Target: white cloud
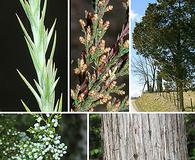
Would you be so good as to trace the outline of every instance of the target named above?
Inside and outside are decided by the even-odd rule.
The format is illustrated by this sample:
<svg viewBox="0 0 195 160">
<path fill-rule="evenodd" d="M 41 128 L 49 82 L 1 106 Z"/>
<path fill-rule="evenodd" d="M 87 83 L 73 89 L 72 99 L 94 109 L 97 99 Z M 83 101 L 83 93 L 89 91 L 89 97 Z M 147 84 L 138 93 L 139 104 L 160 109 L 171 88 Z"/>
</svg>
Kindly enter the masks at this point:
<svg viewBox="0 0 195 160">
<path fill-rule="evenodd" d="M 130 19 L 133 21 L 137 22 L 141 21 L 141 17 L 143 17 L 137 13 L 133 10 L 131 8 L 130 13 Z"/>
<path fill-rule="evenodd" d="M 139 15 L 136 13 L 132 10 L 130 10 L 130 18 L 132 19 L 134 19 Z"/>
</svg>

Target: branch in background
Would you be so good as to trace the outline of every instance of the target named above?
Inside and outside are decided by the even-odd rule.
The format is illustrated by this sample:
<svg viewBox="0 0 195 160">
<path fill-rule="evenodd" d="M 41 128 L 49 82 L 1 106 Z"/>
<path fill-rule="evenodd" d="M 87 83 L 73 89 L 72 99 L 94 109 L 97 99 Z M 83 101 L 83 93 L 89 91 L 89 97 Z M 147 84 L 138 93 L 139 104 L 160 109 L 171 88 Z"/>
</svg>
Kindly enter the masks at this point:
<svg viewBox="0 0 195 160">
<path fill-rule="evenodd" d="M 127 21 L 123 27 L 121 32 L 118 37 L 116 43 L 111 47 L 106 47 L 106 43 L 103 38 L 110 25 L 110 21 L 104 21 L 103 17 L 106 12 L 110 12 L 113 8 L 113 6 L 109 5 L 109 0 L 93 0 L 94 13 L 86 11 L 85 15 L 85 20 L 80 19 L 80 23 L 84 36 L 79 38 L 81 44 L 83 44 L 85 49 L 82 51 L 80 60 L 78 58 L 78 67 L 74 69 L 75 74 L 77 75 L 80 81 L 76 88 L 71 90 L 72 104 L 72 111 L 93 111 L 95 107 L 99 105 L 103 105 L 107 106 L 107 111 L 118 111 L 123 109 L 127 109 L 128 103 L 128 97 L 121 101 L 113 97 L 112 94 L 125 95 L 125 91 L 123 91 L 124 84 L 118 86 L 117 83 L 118 78 L 125 76 L 129 74 L 129 64 L 128 60 L 129 46 L 129 42 L 128 38 L 129 32 L 129 18 L 128 16 Z M 128 12 L 128 3 L 127 1 L 126 6 Z"/>
<path fill-rule="evenodd" d="M 53 24 L 50 30 L 46 29 L 44 23 L 45 16 L 47 5 L 47 0 L 44 0 L 44 4 L 41 12 L 41 0 L 30 0 L 28 1 L 24 0 L 20 0 L 20 2 L 30 23 L 33 38 L 30 37 L 22 22 L 18 16 L 17 17 L 25 36 L 24 37 L 26 41 L 34 66 L 37 74 L 38 81 L 34 80 L 36 87 L 36 89 L 32 87 L 32 86 L 21 73 L 17 70 L 19 74 L 33 94 L 37 101 L 40 109 L 42 112 L 46 112 L 61 111 L 62 109 L 62 95 L 55 105 L 55 88 L 59 80 L 58 77 L 56 81 L 56 76 L 57 70 L 53 61 L 54 54 L 56 43 L 56 34 L 55 32 L 51 52 L 48 60 L 46 60 L 46 53 L 51 39 L 54 32 L 54 28 L 56 23 L 56 20 Z M 31 111 L 23 101 L 22 102 L 27 111 Z"/>
</svg>

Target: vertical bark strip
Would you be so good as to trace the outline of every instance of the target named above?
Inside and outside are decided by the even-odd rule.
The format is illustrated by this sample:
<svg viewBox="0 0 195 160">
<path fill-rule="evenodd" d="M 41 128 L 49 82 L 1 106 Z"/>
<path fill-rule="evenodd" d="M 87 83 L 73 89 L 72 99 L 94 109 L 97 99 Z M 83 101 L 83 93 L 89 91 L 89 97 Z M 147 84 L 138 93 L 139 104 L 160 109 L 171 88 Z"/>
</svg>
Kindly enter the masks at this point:
<svg viewBox="0 0 195 160">
<path fill-rule="evenodd" d="M 102 117 L 102 137 L 104 144 L 104 160 L 187 160 L 187 150 L 186 133 L 185 128 L 184 119 L 183 115 L 175 114 L 103 114 Z"/>
</svg>

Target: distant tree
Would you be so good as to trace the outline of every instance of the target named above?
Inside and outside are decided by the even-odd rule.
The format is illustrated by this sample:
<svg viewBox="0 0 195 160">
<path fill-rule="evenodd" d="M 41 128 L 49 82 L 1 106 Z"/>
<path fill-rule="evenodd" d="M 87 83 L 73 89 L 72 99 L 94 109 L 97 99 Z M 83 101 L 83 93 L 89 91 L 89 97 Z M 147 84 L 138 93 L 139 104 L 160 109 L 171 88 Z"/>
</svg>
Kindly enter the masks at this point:
<svg viewBox="0 0 195 160">
<path fill-rule="evenodd" d="M 187 160 L 187 148 L 186 133 L 184 119 L 184 114 L 119 114 L 102 114 L 102 137 L 104 144 L 104 160 Z"/>
<path fill-rule="evenodd" d="M 159 64 L 164 72 L 175 82 L 177 87 L 178 101 L 179 106 L 180 110 L 184 111 L 183 90 L 185 84 L 187 79 L 191 78 L 191 76 L 195 67 L 195 1 L 191 0 L 157 0 L 158 3 L 150 4 L 149 5 L 141 22 L 136 24 L 133 36 L 134 46 L 138 53 L 145 56 L 149 56 L 156 60 Z"/>
<path fill-rule="evenodd" d="M 143 57 L 139 55 L 138 54 L 137 58 L 133 59 L 132 62 L 132 70 L 133 74 L 139 76 L 140 80 L 143 81 L 144 85 L 142 91 L 144 91 L 146 85 L 147 89 L 145 89 L 149 92 L 154 92 L 155 90 L 156 76 L 157 66 L 155 62 L 152 58 L 148 57 Z"/>
</svg>

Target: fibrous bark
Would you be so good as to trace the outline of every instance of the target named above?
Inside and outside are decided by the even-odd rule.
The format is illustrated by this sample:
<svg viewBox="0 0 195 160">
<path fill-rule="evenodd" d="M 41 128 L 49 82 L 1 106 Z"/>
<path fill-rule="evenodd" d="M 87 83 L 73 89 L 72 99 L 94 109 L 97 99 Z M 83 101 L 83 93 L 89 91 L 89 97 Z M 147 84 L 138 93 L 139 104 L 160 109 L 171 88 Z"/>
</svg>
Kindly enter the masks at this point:
<svg viewBox="0 0 195 160">
<path fill-rule="evenodd" d="M 187 160 L 187 149 L 186 134 L 184 120 L 184 116 L 180 114 L 103 114 L 102 117 L 102 137 L 104 144 L 104 160 Z"/>
</svg>

